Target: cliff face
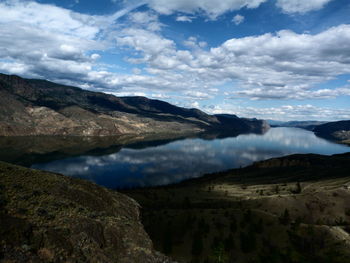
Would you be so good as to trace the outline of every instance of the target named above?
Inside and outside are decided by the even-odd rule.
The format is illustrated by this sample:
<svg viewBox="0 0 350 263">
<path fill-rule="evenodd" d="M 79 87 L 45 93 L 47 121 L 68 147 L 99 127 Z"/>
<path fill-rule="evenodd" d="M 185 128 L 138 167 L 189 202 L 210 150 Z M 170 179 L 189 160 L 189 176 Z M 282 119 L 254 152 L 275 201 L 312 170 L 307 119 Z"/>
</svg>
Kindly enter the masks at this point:
<svg viewBox="0 0 350 263">
<path fill-rule="evenodd" d="M 316 135 L 324 138 L 342 142 L 346 142 L 350 143 L 350 120 L 345 120 L 343 121 L 331 122 L 316 126 L 313 131 L 314 131 Z"/>
<path fill-rule="evenodd" d="M 217 130 L 223 130 L 234 133 L 251 132 L 262 132 L 269 127 L 264 121 L 253 119 L 244 119 L 231 115 L 221 116 L 209 115 L 197 109 L 189 109 L 178 107 L 162 101 L 149 99 L 142 97 L 117 97 L 107 94 L 83 90 L 79 88 L 62 85 L 43 80 L 35 80 L 25 79 L 15 76 L 0 74 L 0 136 L 52 135 L 95 136 L 108 136 L 124 134 L 169 133 L 175 134 L 196 133 Z"/>
<path fill-rule="evenodd" d="M 86 181 L 74 179 L 60 175 L 28 169 L 0 162 L 0 262 L 116 262 L 120 263 L 143 262 L 170 262 L 167 258 L 153 250 L 151 242 L 139 220 L 139 208 L 137 203 L 124 195 L 106 189 Z"/>
</svg>

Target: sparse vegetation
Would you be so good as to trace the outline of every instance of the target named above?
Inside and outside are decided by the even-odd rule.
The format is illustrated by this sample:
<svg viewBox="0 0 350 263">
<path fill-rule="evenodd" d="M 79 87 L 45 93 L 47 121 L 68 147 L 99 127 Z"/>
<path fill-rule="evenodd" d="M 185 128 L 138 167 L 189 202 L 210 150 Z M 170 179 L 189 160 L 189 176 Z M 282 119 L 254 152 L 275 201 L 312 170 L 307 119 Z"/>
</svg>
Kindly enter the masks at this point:
<svg viewBox="0 0 350 263">
<path fill-rule="evenodd" d="M 145 262 L 166 261 L 165 257 L 155 252 L 150 245 L 150 241 L 139 220 L 137 204 L 124 195 L 106 189 L 86 181 L 75 179 L 61 175 L 29 169 L 0 162 L 0 262 L 72 262 L 73 258 L 77 262 Z"/>
<path fill-rule="evenodd" d="M 301 165 L 292 169 L 271 167 L 272 160 L 264 162 L 265 168 L 254 169 L 250 167 L 216 175 L 200 178 L 191 182 L 173 186 L 134 190 L 128 193 L 134 198 L 139 201 L 144 208 L 143 221 L 157 249 L 161 249 L 158 239 L 159 233 L 163 233 L 168 220 L 173 221 L 173 249 L 170 255 L 180 262 L 193 262 L 206 263 L 225 262 L 229 263 L 252 262 L 280 263 L 329 262 L 349 263 L 350 251 L 335 236 L 340 235 L 350 241 L 348 231 L 350 192 L 344 191 L 343 185 L 350 180 L 347 169 L 335 165 L 329 170 L 322 166 L 309 169 L 310 165 L 306 162 L 298 160 L 293 162 L 306 163 L 305 168 Z M 147 192 L 157 192 L 159 197 L 158 201 L 145 197 Z M 163 209 L 169 212 L 160 222 L 155 220 Z M 329 167 L 330 160 L 321 158 L 320 164 L 325 164 Z M 162 203 L 168 196 L 172 196 L 170 203 Z M 302 181 L 300 175 L 311 180 Z M 336 172 L 337 178 L 333 177 Z"/>
</svg>

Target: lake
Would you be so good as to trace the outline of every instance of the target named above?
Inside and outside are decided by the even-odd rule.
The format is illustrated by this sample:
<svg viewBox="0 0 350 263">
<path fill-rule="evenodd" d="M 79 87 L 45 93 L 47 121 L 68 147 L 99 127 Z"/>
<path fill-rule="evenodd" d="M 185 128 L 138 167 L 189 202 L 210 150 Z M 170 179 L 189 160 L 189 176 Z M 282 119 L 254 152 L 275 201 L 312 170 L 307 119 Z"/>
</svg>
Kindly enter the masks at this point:
<svg viewBox="0 0 350 263">
<path fill-rule="evenodd" d="M 7 146 L 3 145 L 5 141 L 0 141 L 0 148 L 4 149 L 0 159 L 7 161 L 12 156 L 11 162 L 23 164 L 25 159 L 25 165 L 33 168 L 45 170 L 85 179 L 110 188 L 144 187 L 171 184 L 208 173 L 246 166 L 256 161 L 298 153 L 314 153 L 327 155 L 348 152 L 350 148 L 346 146 L 333 143 L 317 137 L 311 131 L 295 128 L 272 128 L 263 135 L 253 134 L 243 134 L 236 137 L 207 139 L 199 138 L 183 138 L 179 140 L 163 140 L 135 143 L 128 145 L 124 145 L 104 147 L 100 146 L 101 142 L 96 143 L 88 149 L 79 151 L 91 142 L 78 142 L 68 147 L 65 142 L 56 142 L 55 139 L 50 139 L 50 150 L 44 150 L 49 146 L 39 145 L 45 139 L 22 139 L 26 142 L 21 142 L 17 139 L 6 139 Z M 16 143 L 22 147 L 26 143 L 25 154 L 23 153 L 24 149 L 12 149 Z"/>
</svg>

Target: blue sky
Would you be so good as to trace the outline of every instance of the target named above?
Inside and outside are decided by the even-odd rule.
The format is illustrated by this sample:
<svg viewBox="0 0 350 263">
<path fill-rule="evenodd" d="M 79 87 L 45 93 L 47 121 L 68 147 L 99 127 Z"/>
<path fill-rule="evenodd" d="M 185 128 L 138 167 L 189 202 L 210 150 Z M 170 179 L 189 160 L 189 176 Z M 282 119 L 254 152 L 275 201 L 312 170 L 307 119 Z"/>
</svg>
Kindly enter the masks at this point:
<svg viewBox="0 0 350 263">
<path fill-rule="evenodd" d="M 181 106 L 199 108 L 209 113 L 231 113 L 241 116 L 280 120 L 329 120 L 350 119 L 350 2 L 346 0 L 186 0 L 145 0 L 141 1 L 125 0 L 41 0 L 33 1 L 11 0 L 0 0 L 0 72 L 31 78 L 42 78 L 61 83 L 113 94 L 119 96 L 139 95 L 162 100 Z"/>
</svg>

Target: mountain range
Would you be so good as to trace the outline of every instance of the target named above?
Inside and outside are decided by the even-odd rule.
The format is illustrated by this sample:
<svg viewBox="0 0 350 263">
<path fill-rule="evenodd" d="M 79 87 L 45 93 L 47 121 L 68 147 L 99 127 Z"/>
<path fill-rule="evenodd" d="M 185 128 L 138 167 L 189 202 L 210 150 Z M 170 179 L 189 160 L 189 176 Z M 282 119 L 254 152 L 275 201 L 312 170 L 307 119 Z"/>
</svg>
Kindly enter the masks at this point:
<svg viewBox="0 0 350 263">
<path fill-rule="evenodd" d="M 13 75 L 0 74 L 0 136 L 56 135 L 89 136 L 112 136 L 126 134 L 148 134 L 152 133 L 163 134 L 192 134 L 218 130 L 236 134 L 252 132 L 261 133 L 268 129 L 269 125 L 265 121 L 254 119 L 248 119 L 226 114 L 212 115 L 207 114 L 197 109 L 189 109 L 175 106 L 163 101 L 150 99 L 143 97 L 119 97 L 99 92 L 94 92 L 70 86 L 63 85 L 44 80 L 34 79 L 26 79 Z"/>
</svg>

